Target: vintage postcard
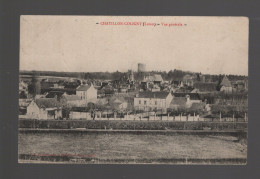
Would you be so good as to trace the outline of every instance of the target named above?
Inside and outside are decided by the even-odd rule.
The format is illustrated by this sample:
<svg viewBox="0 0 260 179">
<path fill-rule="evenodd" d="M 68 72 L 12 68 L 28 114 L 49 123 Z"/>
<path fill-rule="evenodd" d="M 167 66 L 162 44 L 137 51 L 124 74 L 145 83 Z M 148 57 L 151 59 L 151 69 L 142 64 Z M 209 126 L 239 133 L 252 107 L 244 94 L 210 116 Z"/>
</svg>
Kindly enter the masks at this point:
<svg viewBox="0 0 260 179">
<path fill-rule="evenodd" d="M 248 102 L 248 51 L 249 23 L 247 17 L 208 17 L 140 16 L 62 16 L 22 15 L 20 19 L 20 51 L 18 141 L 18 163 L 108 164 L 164 164 L 243 165 L 247 163 Z"/>
</svg>

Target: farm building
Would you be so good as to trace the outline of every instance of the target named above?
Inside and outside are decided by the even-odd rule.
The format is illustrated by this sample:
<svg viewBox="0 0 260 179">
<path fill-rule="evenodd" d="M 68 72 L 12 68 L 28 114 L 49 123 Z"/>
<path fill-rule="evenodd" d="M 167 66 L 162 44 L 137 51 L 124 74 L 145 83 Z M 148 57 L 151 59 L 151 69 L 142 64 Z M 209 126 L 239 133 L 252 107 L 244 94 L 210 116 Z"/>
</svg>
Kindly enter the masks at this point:
<svg viewBox="0 0 260 179">
<path fill-rule="evenodd" d="M 32 118 L 41 119 L 57 119 L 62 117 L 62 110 L 61 105 L 56 99 L 52 98 L 41 98 L 32 101 L 27 108 L 27 116 Z"/>
</svg>

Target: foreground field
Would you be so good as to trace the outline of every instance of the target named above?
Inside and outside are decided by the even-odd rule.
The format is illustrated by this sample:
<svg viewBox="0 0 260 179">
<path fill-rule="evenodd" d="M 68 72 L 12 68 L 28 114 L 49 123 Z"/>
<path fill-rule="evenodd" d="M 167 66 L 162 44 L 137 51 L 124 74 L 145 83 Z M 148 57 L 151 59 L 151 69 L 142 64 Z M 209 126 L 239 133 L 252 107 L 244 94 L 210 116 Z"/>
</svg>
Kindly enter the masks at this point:
<svg viewBox="0 0 260 179">
<path fill-rule="evenodd" d="M 231 136 L 215 136 L 181 135 L 177 134 L 173 135 L 154 135 L 144 134 L 140 135 L 130 134 L 98 134 L 52 133 L 48 134 L 44 133 L 39 133 L 35 134 L 31 133 L 26 134 L 19 133 L 18 146 L 19 162 L 30 162 L 28 155 L 29 156 L 39 161 L 48 160 L 57 161 L 57 156 L 60 162 L 68 161 L 69 162 L 83 162 L 79 159 L 89 159 L 84 161 L 89 161 L 89 163 L 176 163 L 174 160 L 181 163 L 194 160 L 192 163 L 198 163 L 223 159 L 223 161 L 228 163 L 230 158 L 234 164 L 240 164 L 245 162 L 247 154 L 247 147 L 246 143 L 238 142 L 236 138 Z M 36 158 L 31 156 L 37 156 Z M 51 159 L 56 157 L 56 159 Z"/>
</svg>

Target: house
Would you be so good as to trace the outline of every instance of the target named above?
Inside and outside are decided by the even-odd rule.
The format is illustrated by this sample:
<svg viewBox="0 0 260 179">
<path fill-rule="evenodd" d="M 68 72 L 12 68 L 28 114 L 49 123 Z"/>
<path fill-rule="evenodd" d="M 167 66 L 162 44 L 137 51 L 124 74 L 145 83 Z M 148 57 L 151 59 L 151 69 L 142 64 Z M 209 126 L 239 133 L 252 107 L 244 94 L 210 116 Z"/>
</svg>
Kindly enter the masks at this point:
<svg viewBox="0 0 260 179">
<path fill-rule="evenodd" d="M 144 78 L 141 82 L 141 84 L 147 88 L 149 88 L 149 85 L 152 84 L 159 86 L 162 84 L 163 80 L 164 79 L 160 76 L 162 75 L 156 74 L 152 75 L 149 75 L 144 77 Z"/>
<path fill-rule="evenodd" d="M 77 95 L 69 95 L 68 93 L 64 93 L 61 97 L 60 100 L 63 105 L 66 105 L 72 107 L 82 107 L 87 105 L 86 101 L 81 99 L 81 97 Z"/>
<path fill-rule="evenodd" d="M 206 77 L 200 73 L 201 74 L 197 74 L 197 81 L 204 83 L 205 83 L 206 79 Z"/>
<path fill-rule="evenodd" d="M 104 94 L 106 96 L 111 96 L 115 93 L 115 89 L 109 84 L 107 85 L 103 87 L 102 86 L 101 93 L 102 94 Z"/>
<path fill-rule="evenodd" d="M 152 92 L 149 91 L 145 92 L 139 92 L 134 99 L 134 108 L 139 110 L 152 111 L 155 109 L 161 109 L 165 111 L 166 111 L 170 104 L 173 98 L 173 97 L 171 94 L 171 93 L 163 91 L 157 92 Z"/>
<path fill-rule="evenodd" d="M 202 104 L 202 100 L 200 100 L 197 98 L 195 98 L 191 99 L 190 95 L 186 94 L 188 95 L 185 95 L 185 97 L 181 95 L 175 96 L 174 97 L 171 102 L 169 108 L 173 109 L 184 108 L 191 108 L 193 106 L 200 106 Z"/>
<path fill-rule="evenodd" d="M 158 85 L 154 85 L 151 89 L 152 92 L 159 92 L 161 90 L 159 86 Z"/>
<path fill-rule="evenodd" d="M 222 80 L 220 84 L 220 91 L 227 93 L 232 93 L 233 88 L 232 87 L 231 83 L 227 77 L 226 75 L 225 75 Z"/>
<path fill-rule="evenodd" d="M 174 98 L 171 102 L 169 108 L 177 110 L 176 109 L 182 108 L 186 108 L 186 104 L 187 100 L 185 97 L 174 97 Z"/>
<path fill-rule="evenodd" d="M 86 85 L 88 84 L 82 85 L 80 85 L 76 90 L 76 95 L 80 97 L 81 100 L 85 100 L 86 104 L 87 103 L 91 102 L 96 103 L 97 99 L 97 91 L 94 87 L 92 83 L 90 84 L 92 85 Z"/>
<path fill-rule="evenodd" d="M 31 102 L 27 108 L 27 116 L 32 118 L 41 119 L 57 119 L 62 117 L 62 113 L 61 104 L 54 98 L 39 98 L 41 99 L 36 99 Z"/>
<path fill-rule="evenodd" d="M 152 79 L 155 85 L 162 85 L 160 84 L 164 81 L 163 80 L 162 76 L 158 74 L 154 74 L 153 77 L 153 79 Z"/>
<path fill-rule="evenodd" d="M 236 91 L 246 91 L 247 89 L 247 80 L 239 80 L 235 81 L 235 83 L 233 85 Z"/>
<path fill-rule="evenodd" d="M 19 99 L 19 115 L 25 115 L 27 112 L 27 108 L 31 102 L 33 100 L 29 99 Z"/>
<path fill-rule="evenodd" d="M 190 75 L 188 74 L 184 76 L 182 80 L 183 84 L 187 86 L 193 86 L 194 82 L 197 80 L 197 76 L 194 74 Z"/>
</svg>

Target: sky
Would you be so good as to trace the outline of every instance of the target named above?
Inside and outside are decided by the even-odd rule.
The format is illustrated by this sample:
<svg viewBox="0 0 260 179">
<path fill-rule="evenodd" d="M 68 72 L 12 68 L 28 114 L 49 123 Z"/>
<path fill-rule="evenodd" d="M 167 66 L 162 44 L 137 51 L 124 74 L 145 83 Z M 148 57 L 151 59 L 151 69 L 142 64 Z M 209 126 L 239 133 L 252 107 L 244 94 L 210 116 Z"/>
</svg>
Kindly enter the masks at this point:
<svg viewBox="0 0 260 179">
<path fill-rule="evenodd" d="M 206 74 L 225 74 L 248 75 L 248 19 L 244 17 L 184 17 L 150 16 L 148 17 L 136 16 L 34 16 L 25 15 L 20 17 L 20 70 L 60 71 L 63 72 L 109 72 L 118 71 L 125 72 L 129 69 L 136 71 L 138 62 L 146 64 L 146 69 L 150 71 L 167 71 L 177 69 L 186 71 L 199 72 Z M 124 25 L 100 25 L 106 22 L 120 23 Z M 143 26 L 143 22 L 151 24 Z M 177 24 L 182 24 L 182 26 L 174 26 Z M 138 25 L 132 25 L 134 21 Z"/>
</svg>

